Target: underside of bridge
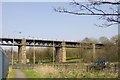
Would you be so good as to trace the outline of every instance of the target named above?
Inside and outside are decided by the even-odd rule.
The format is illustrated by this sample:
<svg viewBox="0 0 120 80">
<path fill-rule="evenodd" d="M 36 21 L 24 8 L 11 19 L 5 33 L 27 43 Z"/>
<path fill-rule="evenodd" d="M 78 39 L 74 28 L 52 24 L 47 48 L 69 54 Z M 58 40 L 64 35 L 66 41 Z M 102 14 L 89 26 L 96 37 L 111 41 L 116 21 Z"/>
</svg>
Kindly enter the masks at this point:
<svg viewBox="0 0 120 80">
<path fill-rule="evenodd" d="M 55 55 L 56 60 L 55 58 L 56 61 L 54 62 L 59 63 L 66 62 L 66 43 L 64 42 L 62 42 L 60 47 L 54 47 L 55 51 L 55 52 L 56 57 Z M 26 54 L 26 41 L 27 40 L 23 39 L 22 38 L 21 45 L 18 46 L 18 60 L 19 64 L 26 64 L 27 63 Z M 95 49 L 95 44 L 93 44 L 92 47 L 93 51 L 92 49 L 93 53 L 93 61 L 95 58 L 95 52 L 96 54 Z"/>
<path fill-rule="evenodd" d="M 91 43 L 76 42 L 66 41 L 61 41 L 51 40 L 47 40 L 31 39 L 18 39 L 6 38 L 2 38 L 0 42 L 0 45 L 13 46 L 18 46 L 18 60 L 19 64 L 25 64 L 27 63 L 26 54 L 26 46 L 39 47 L 51 47 L 55 48 L 53 50 L 53 55 L 54 53 L 53 57 L 55 54 L 55 62 L 59 63 L 66 62 L 66 48 L 81 48 L 85 49 L 89 50 L 88 49 L 92 50 L 93 61 L 94 59 L 95 61 L 96 55 L 96 49 L 100 49 L 104 48 L 105 45 L 103 44 L 95 43 L 97 44 Z M 35 63 L 35 51 L 33 57 L 34 65 Z"/>
<path fill-rule="evenodd" d="M 54 62 L 59 63 L 66 62 L 66 54 L 65 43 L 64 41 L 61 45 L 61 47 L 55 47 L 55 51 L 56 59 L 55 58 L 56 61 Z M 22 39 L 21 44 L 23 45 L 18 46 L 18 63 L 21 64 L 26 64 L 27 61 L 26 56 L 26 40 L 24 39 Z"/>
</svg>

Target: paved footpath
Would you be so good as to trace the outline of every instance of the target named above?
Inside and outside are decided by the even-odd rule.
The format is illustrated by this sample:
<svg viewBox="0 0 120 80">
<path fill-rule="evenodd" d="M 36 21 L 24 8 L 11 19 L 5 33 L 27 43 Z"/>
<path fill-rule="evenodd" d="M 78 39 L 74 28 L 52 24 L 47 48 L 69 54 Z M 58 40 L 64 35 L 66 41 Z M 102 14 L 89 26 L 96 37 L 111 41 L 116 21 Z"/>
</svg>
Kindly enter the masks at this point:
<svg viewBox="0 0 120 80">
<path fill-rule="evenodd" d="M 23 78 L 21 79 L 23 80 L 23 79 L 26 80 L 26 77 L 24 73 L 18 69 L 15 69 L 16 77 L 14 78 L 20 78 L 18 79 Z"/>
</svg>

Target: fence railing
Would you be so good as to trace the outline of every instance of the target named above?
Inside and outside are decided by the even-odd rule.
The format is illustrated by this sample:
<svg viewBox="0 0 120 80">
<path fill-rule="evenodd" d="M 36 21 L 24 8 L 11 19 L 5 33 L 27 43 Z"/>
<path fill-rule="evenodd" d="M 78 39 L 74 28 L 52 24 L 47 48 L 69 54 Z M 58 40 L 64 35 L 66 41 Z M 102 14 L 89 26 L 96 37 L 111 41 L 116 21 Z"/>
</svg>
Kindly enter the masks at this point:
<svg viewBox="0 0 120 80">
<path fill-rule="evenodd" d="M 34 67 L 34 65 L 32 64 L 16 64 L 15 66 L 14 64 L 12 68 L 15 69 L 33 69 Z"/>
</svg>

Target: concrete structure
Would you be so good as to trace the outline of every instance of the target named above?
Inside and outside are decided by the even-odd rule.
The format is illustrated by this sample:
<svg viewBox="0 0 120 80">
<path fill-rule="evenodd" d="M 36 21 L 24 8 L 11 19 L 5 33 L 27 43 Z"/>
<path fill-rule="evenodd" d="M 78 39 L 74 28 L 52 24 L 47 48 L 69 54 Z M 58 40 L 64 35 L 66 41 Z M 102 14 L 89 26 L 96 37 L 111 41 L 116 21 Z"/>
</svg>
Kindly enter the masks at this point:
<svg viewBox="0 0 120 80">
<path fill-rule="evenodd" d="M 20 64 L 26 64 L 27 61 L 26 56 L 26 39 L 22 39 L 21 44 L 18 48 L 18 60 Z"/>
<path fill-rule="evenodd" d="M 61 47 L 60 49 L 60 47 L 56 47 L 55 51 L 56 49 L 56 62 L 61 63 L 62 62 L 66 62 L 66 55 L 65 42 L 62 42 Z"/>
<path fill-rule="evenodd" d="M 26 46 L 39 47 L 54 47 L 55 51 L 56 58 L 56 62 L 60 63 L 62 62 L 66 62 L 66 48 L 82 48 L 89 49 L 93 49 L 93 59 L 95 59 L 95 52 L 96 54 L 95 50 L 96 48 L 99 49 L 103 47 L 105 45 L 101 44 L 85 43 L 78 42 L 66 41 L 61 41 L 45 40 L 41 40 L 33 39 L 35 40 L 31 39 L 14 39 L 14 40 L 11 38 L 0 38 L 1 39 L 0 44 L 1 45 L 11 46 L 15 45 L 13 46 L 18 46 L 18 60 L 20 64 L 26 64 Z"/>
</svg>

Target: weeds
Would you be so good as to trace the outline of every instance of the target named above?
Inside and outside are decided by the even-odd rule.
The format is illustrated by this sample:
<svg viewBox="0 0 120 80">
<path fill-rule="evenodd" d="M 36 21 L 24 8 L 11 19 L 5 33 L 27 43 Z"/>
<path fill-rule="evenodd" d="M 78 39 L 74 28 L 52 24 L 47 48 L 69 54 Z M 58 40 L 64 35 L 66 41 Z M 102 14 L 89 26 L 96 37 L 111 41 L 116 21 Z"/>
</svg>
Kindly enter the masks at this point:
<svg viewBox="0 0 120 80">
<path fill-rule="evenodd" d="M 105 71 L 95 72 L 86 72 L 86 70 L 84 69 L 78 68 L 80 67 L 74 68 L 74 65 L 73 68 L 71 66 L 67 66 L 67 68 L 66 68 L 62 66 L 56 66 L 58 67 L 47 65 L 42 65 L 40 66 L 35 68 L 34 71 L 40 75 L 41 75 L 47 78 L 117 78 L 117 73 L 106 73 Z"/>
</svg>

